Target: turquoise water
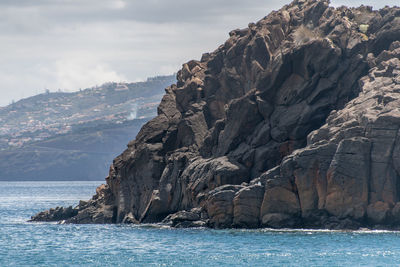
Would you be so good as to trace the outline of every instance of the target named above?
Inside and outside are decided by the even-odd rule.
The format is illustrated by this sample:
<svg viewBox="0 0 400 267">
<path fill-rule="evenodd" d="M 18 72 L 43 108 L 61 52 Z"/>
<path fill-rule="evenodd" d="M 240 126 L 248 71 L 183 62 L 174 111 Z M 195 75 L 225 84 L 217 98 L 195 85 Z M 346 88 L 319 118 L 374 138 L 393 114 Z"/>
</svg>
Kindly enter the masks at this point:
<svg viewBox="0 0 400 267">
<path fill-rule="evenodd" d="M 52 223 L 26 223 L 31 215 L 41 210 L 60 205 L 75 205 L 79 199 L 88 199 L 94 192 L 96 187 L 101 182 L 0 182 L 0 266 L 189 266 L 361 266 L 394 266 L 400 264 L 400 232 L 370 231 L 348 232 L 317 231 L 301 230 L 296 231 L 248 230 L 171 229 L 152 226 L 104 225 L 60 225 Z"/>
</svg>

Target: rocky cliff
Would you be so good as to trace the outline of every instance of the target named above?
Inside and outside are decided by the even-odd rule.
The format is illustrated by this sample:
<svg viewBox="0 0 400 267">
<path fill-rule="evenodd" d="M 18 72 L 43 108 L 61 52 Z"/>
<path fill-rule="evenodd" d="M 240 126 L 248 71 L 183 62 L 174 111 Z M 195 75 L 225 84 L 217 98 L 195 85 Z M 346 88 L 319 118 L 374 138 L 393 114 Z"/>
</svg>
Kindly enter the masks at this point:
<svg viewBox="0 0 400 267">
<path fill-rule="evenodd" d="M 364 6 L 357 8 L 329 8 L 329 1 L 296 0 L 245 29 L 230 31 L 230 38 L 214 52 L 204 54 L 200 61 L 189 61 L 177 74 L 177 84 L 168 87 L 158 109 L 158 116 L 146 124 L 124 152 L 113 161 L 105 184 L 99 187 L 95 196 L 89 202 L 81 202 L 77 207 L 52 209 L 34 216 L 32 220 L 65 220 L 70 223 L 151 223 L 164 221 L 175 226 L 245 227 L 288 227 L 355 228 L 363 226 L 400 227 L 400 52 L 400 8 L 386 8 L 376 11 Z"/>
</svg>

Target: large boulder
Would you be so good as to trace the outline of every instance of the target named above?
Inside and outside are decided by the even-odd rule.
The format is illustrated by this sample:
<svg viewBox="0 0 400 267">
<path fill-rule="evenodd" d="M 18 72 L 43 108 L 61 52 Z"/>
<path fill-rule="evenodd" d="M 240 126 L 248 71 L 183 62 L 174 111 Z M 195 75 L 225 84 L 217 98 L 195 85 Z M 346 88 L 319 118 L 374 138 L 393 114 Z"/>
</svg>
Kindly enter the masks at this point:
<svg viewBox="0 0 400 267">
<path fill-rule="evenodd" d="M 260 211 L 264 193 L 264 187 L 260 184 L 254 184 L 246 187 L 238 191 L 235 196 L 233 200 L 234 209 L 233 218 L 233 224 L 235 227 L 250 228 L 256 228 L 260 226 Z"/>
<path fill-rule="evenodd" d="M 210 218 L 210 225 L 214 227 L 219 228 L 227 227 L 231 226 L 233 222 L 234 212 L 234 207 L 233 200 L 235 196 L 236 192 L 238 192 L 243 186 L 226 185 L 217 188 L 209 192 L 209 196 L 208 197 L 206 207 L 207 205 L 207 211 Z"/>
</svg>

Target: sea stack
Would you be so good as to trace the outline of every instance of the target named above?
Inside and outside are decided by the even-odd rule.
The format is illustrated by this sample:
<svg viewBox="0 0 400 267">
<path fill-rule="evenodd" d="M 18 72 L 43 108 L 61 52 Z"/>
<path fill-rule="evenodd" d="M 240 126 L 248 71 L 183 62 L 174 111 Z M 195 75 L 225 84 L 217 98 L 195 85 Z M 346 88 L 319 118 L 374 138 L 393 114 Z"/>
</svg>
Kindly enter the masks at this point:
<svg viewBox="0 0 400 267">
<path fill-rule="evenodd" d="M 169 86 L 158 108 L 158 116 L 143 126 L 136 139 L 130 142 L 127 149 L 113 161 L 105 185 L 100 186 L 92 199 L 73 208 L 60 208 L 42 212 L 31 219 L 35 221 L 63 220 L 68 223 L 167 223 L 177 227 L 204 226 L 218 228 L 299 227 L 341 229 L 352 229 L 361 227 L 400 228 L 400 8 L 396 7 L 377 10 L 364 6 L 358 8 L 332 7 L 324 0 L 296 0 L 244 29 L 229 32 L 230 38 L 214 52 L 204 54 L 200 60 L 187 62 L 177 74 L 177 84 Z"/>
</svg>

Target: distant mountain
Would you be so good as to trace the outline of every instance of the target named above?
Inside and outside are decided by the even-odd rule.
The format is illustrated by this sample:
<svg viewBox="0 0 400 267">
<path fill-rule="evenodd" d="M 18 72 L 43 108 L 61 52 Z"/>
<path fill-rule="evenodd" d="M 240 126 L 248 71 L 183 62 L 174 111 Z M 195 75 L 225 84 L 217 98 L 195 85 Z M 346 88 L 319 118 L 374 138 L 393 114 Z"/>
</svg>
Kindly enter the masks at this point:
<svg viewBox="0 0 400 267">
<path fill-rule="evenodd" d="M 130 83 L 108 83 L 101 86 L 70 93 L 61 92 L 40 94 L 0 108 L 0 180 L 98 180 L 107 175 L 112 159 L 122 151 L 130 140 L 134 138 L 142 125 L 157 114 L 157 106 L 164 92 L 164 88 L 176 82 L 175 75 L 150 78 L 146 82 Z"/>
</svg>

